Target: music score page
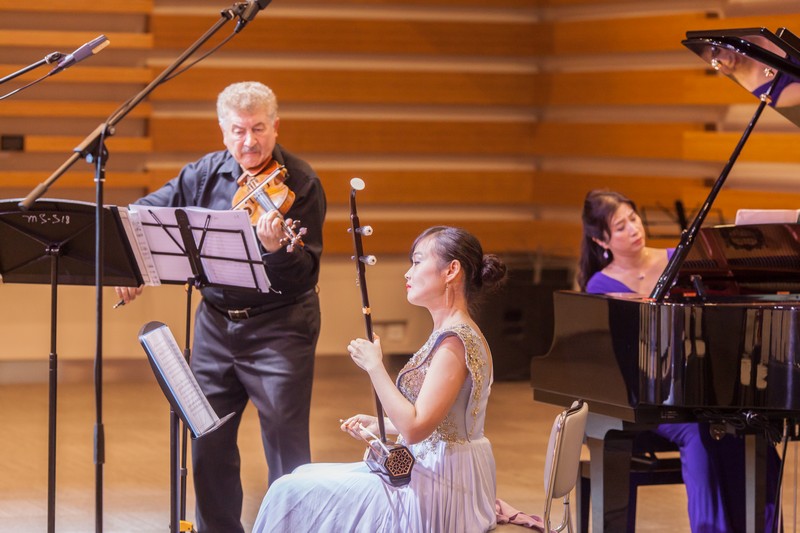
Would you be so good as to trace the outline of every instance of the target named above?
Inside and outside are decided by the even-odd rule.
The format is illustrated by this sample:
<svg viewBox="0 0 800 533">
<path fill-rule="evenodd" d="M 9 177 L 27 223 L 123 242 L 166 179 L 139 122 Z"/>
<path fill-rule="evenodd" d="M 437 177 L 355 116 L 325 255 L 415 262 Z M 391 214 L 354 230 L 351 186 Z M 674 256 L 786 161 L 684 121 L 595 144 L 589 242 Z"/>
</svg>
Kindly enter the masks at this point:
<svg viewBox="0 0 800 533">
<path fill-rule="evenodd" d="M 194 275 L 176 216 L 178 210 L 185 212 L 188 218 L 194 243 L 198 250 L 203 271 L 209 284 L 246 288 L 267 292 L 270 285 L 261 257 L 261 250 L 254 230 L 245 211 L 237 210 L 216 210 L 194 207 L 177 208 L 130 205 L 127 209 L 119 208 L 121 218 L 147 284 L 156 285 L 162 282 L 184 283 Z"/>
</svg>

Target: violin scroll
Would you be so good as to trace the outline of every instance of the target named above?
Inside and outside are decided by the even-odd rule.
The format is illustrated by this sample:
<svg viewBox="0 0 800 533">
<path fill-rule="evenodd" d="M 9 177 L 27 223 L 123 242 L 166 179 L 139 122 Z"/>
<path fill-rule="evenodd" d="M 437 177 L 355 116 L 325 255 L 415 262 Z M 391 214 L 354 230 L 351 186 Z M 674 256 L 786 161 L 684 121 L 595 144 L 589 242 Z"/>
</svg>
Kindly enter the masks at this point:
<svg viewBox="0 0 800 533">
<path fill-rule="evenodd" d="M 303 227 L 297 228 L 297 226 L 300 222 L 298 219 L 297 221 L 293 221 L 291 225 L 287 225 L 284 221 L 282 225 L 285 237 L 280 240 L 280 245 L 285 246 L 288 252 L 293 252 L 295 246 L 303 247 L 305 243 L 301 240 L 307 233 L 307 228 Z"/>
</svg>

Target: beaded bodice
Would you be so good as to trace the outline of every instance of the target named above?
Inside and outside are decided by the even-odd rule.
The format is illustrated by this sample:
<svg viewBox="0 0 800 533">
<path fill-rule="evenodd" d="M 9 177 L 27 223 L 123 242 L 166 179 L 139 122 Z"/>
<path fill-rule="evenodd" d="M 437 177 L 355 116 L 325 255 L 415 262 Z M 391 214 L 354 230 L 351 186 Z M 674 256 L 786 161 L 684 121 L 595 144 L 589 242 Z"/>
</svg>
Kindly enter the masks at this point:
<svg viewBox="0 0 800 533">
<path fill-rule="evenodd" d="M 445 418 L 422 444 L 429 448 L 443 441 L 447 445 L 462 444 L 483 436 L 486 409 L 492 381 L 491 354 L 483 338 L 469 324 L 459 324 L 455 326 L 434 331 L 423 346 L 412 356 L 400 372 L 397 379 L 397 387 L 410 402 L 415 402 L 418 396 L 433 358 L 440 343 L 449 336 L 458 336 L 465 348 L 466 364 L 469 374 L 461 388 L 456 400 Z"/>
</svg>

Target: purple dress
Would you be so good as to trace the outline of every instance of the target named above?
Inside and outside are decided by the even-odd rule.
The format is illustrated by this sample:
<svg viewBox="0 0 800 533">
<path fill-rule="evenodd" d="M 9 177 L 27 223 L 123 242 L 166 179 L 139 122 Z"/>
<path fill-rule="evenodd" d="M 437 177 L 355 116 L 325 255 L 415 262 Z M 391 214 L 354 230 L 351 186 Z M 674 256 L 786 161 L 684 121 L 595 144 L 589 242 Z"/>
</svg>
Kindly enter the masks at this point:
<svg viewBox="0 0 800 533">
<path fill-rule="evenodd" d="M 718 441 L 711 438 L 708 423 L 691 423 L 663 424 L 654 429 L 654 433 L 676 444 L 680 451 L 683 478 L 687 494 L 689 519 L 692 533 L 725 533 L 745 531 L 746 521 L 745 467 L 744 440 L 730 434 Z M 766 531 L 771 532 L 775 507 L 779 460 L 774 448 L 770 447 L 768 457 L 767 486 L 767 502 L 765 508 Z M 622 292 L 633 293 L 631 289 L 621 282 L 598 271 L 587 282 L 586 292 L 597 294 Z M 671 257 L 674 250 L 670 249 L 667 254 Z"/>
<path fill-rule="evenodd" d="M 793 83 L 798 83 L 799 80 L 785 73 L 782 73 L 780 78 L 775 85 L 770 95 L 770 101 L 767 103 L 772 107 L 776 107 L 776 105 L 779 101 L 780 95 L 787 86 Z M 771 79 L 752 91 L 752 94 L 759 98 L 772 84 L 775 80 Z M 797 62 L 793 61 L 791 62 L 795 63 Z"/>
</svg>

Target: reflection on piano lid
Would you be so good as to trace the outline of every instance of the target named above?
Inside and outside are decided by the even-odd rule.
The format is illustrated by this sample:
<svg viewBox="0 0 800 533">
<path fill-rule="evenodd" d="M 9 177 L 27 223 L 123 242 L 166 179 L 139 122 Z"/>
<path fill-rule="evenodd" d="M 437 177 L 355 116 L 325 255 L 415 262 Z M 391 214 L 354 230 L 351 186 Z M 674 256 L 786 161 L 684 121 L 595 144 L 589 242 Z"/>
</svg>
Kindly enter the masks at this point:
<svg viewBox="0 0 800 533">
<path fill-rule="evenodd" d="M 800 126 L 800 39 L 784 28 L 778 30 L 777 35 L 764 28 L 736 29 L 686 32 L 687 37 L 682 43 L 698 55 L 714 69 L 731 78 L 758 98 L 765 98 L 770 105 L 796 125 Z"/>
<path fill-rule="evenodd" d="M 692 276 L 700 276 L 703 285 L 708 294 L 725 295 L 779 294 L 786 300 L 786 294 L 800 292 L 800 224 L 795 223 L 773 224 L 729 225 L 701 228 L 699 235 L 679 271 L 677 282 L 672 294 L 697 291 L 697 283 L 692 283 Z"/>
</svg>

